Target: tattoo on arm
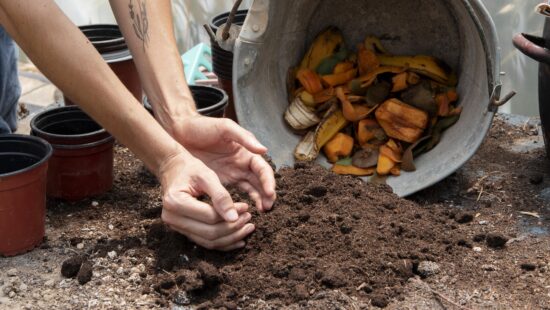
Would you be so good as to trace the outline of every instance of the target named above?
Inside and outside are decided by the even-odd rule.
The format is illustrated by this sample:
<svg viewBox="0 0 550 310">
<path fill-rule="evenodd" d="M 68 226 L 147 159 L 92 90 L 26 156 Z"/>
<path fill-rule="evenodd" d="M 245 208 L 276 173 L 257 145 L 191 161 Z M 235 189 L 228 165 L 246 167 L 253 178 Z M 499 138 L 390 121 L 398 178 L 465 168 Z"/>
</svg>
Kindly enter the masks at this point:
<svg viewBox="0 0 550 310">
<path fill-rule="evenodd" d="M 149 40 L 148 27 L 148 20 L 146 8 L 146 4 L 145 0 L 137 0 L 137 7 L 134 6 L 134 0 L 129 0 L 129 11 L 132 22 L 133 28 L 136 36 L 142 41 L 144 52 L 146 48 Z"/>
</svg>

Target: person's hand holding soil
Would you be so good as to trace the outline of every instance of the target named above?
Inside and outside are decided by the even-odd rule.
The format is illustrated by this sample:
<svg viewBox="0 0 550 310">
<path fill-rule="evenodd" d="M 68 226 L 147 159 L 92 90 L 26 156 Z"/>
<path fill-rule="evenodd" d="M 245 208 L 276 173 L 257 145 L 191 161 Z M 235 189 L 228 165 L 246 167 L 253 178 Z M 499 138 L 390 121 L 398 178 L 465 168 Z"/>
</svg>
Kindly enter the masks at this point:
<svg viewBox="0 0 550 310">
<path fill-rule="evenodd" d="M 230 195 L 222 185 L 216 173 L 207 167 L 203 163 L 184 151 L 164 162 L 159 171 L 159 176 L 163 190 L 163 203 L 162 220 L 173 229 L 183 234 L 196 243 L 206 248 L 227 251 L 243 247 L 246 243 L 242 240 L 256 228 L 250 222 L 251 214 L 247 212 L 248 206 L 243 203 L 233 203 Z M 203 194 L 207 194 L 212 199 L 212 206 L 196 198 Z"/>
<path fill-rule="evenodd" d="M 255 203 L 259 211 L 266 211 L 271 209 L 276 198 L 274 173 L 271 167 L 261 155 L 265 154 L 267 150 L 256 138 L 253 134 L 241 127 L 231 120 L 214 118 L 197 115 L 193 115 L 182 119 L 173 121 L 168 132 L 190 152 L 216 173 L 223 184 L 234 184 L 247 193 Z"/>
</svg>

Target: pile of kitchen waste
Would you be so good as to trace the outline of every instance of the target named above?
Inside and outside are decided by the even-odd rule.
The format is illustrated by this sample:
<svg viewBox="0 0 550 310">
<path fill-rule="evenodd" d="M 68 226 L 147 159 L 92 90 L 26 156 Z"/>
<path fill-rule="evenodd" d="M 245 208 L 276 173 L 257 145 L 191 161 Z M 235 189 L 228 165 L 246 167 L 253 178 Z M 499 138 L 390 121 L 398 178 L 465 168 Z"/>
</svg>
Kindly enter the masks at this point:
<svg viewBox="0 0 550 310">
<path fill-rule="evenodd" d="M 456 89 L 457 77 L 447 65 L 435 57 L 422 55 L 408 56 L 391 55 L 383 46 L 380 40 L 373 36 L 367 36 L 363 43 L 359 44 L 356 51 L 351 51 L 347 48 L 340 30 L 332 25 L 317 36 L 299 65 L 289 69 L 288 88 L 290 104 L 284 115 L 287 124 L 297 133 L 304 135 L 294 152 L 295 158 L 302 161 L 314 161 L 322 149 L 329 162 L 333 163 L 332 171 L 338 174 L 365 176 L 376 174 L 381 176 L 390 175 L 398 176 L 402 171 L 415 171 L 413 158 L 434 148 L 440 140 L 443 132 L 458 121 L 463 107 L 457 106 L 458 96 Z"/>
</svg>

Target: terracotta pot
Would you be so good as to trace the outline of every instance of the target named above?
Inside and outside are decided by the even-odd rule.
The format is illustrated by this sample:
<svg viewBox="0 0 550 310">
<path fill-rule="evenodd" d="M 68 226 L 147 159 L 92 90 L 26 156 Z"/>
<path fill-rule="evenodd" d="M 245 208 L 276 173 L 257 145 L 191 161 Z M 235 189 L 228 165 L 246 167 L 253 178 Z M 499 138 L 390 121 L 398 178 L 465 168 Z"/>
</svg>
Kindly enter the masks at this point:
<svg viewBox="0 0 550 310">
<path fill-rule="evenodd" d="M 224 116 L 228 105 L 228 96 L 224 90 L 215 87 L 207 86 L 191 85 L 189 87 L 194 98 L 197 110 L 201 115 L 220 118 Z M 153 115 L 152 107 L 146 96 L 144 98 L 143 103 L 146 109 Z"/>
<path fill-rule="evenodd" d="M 113 179 L 113 152 L 114 138 L 81 110 L 77 106 L 57 108 L 45 111 L 35 116 L 31 121 L 31 134 L 42 138 L 51 143 L 54 150 L 49 169 L 47 191 L 48 196 L 71 201 L 75 201 L 106 192 L 112 187 Z"/>
<path fill-rule="evenodd" d="M 52 148 L 45 140 L 36 137 L 19 135 L 0 135 L 0 255 L 9 256 L 20 254 L 32 249 L 41 243 L 44 237 L 45 231 L 46 185 L 46 178 L 49 160 L 52 153 Z"/>
<path fill-rule="evenodd" d="M 237 122 L 238 120 L 235 110 L 233 96 L 232 80 L 233 72 L 233 53 L 220 48 L 216 42 L 211 40 L 213 70 L 219 80 L 218 85 L 228 93 L 229 101 L 225 117 L 229 118 Z M 226 23 L 230 12 L 226 12 L 213 18 L 210 25 L 214 32 L 215 32 Z M 239 10 L 235 15 L 233 22 L 236 25 L 243 25 L 244 22 L 248 13 L 248 10 Z"/>
<path fill-rule="evenodd" d="M 121 81 L 135 97 L 138 101 L 142 101 L 142 88 L 138 73 L 129 50 L 121 33 L 117 25 L 107 25 L 100 24 L 96 25 L 88 25 L 79 27 L 108 64 Z M 65 105 L 75 105 L 69 98 L 65 97 Z"/>
</svg>

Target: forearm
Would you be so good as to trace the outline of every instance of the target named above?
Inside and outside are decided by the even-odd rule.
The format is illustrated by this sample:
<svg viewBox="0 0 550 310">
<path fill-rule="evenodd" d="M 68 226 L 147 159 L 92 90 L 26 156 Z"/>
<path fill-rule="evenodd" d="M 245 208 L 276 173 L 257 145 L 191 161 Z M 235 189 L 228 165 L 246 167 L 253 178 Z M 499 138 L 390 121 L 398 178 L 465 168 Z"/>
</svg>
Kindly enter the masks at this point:
<svg viewBox="0 0 550 310">
<path fill-rule="evenodd" d="M 139 72 L 144 90 L 153 106 L 157 118 L 164 128 L 170 131 L 172 123 L 184 117 L 197 114 L 193 98 L 186 83 L 181 59 L 176 44 L 174 35 L 170 0 L 156 0 L 152 1 L 140 0 L 109 0 L 121 29 L 130 48 Z"/>
<path fill-rule="evenodd" d="M 52 0 L 0 0 L 0 22 L 41 71 L 70 98 L 76 102 L 90 115 L 119 140 L 137 154 L 151 170 L 158 171 L 163 162 L 180 151 L 182 147 L 166 133 L 134 98 L 123 85 L 86 38 L 59 9 Z"/>
</svg>

